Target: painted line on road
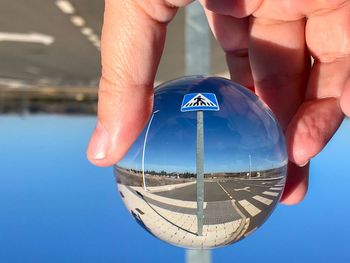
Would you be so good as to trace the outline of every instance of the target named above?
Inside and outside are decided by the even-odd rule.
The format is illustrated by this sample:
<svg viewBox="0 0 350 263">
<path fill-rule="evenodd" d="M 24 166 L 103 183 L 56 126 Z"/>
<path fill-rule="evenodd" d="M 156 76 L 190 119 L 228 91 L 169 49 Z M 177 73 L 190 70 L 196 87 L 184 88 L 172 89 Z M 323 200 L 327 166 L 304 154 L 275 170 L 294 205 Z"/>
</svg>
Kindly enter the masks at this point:
<svg viewBox="0 0 350 263">
<path fill-rule="evenodd" d="M 69 1 L 65 0 L 60 0 L 56 1 L 56 4 L 59 9 L 64 13 L 67 14 L 71 14 L 75 13 L 75 9 L 74 7 Z"/>
<path fill-rule="evenodd" d="M 253 187 L 257 187 L 264 188 L 268 187 L 268 185 L 259 183 L 251 182 L 246 182 L 245 184 L 250 186 Z"/>
<path fill-rule="evenodd" d="M 89 27 L 85 27 L 81 29 L 81 33 L 84 35 L 89 36 L 93 34 L 93 30 Z"/>
<path fill-rule="evenodd" d="M 222 189 L 229 197 L 230 199 L 234 199 L 233 198 L 226 190 L 220 183 L 221 182 L 217 182 L 218 184 Z"/>
<path fill-rule="evenodd" d="M 257 195 L 252 198 L 264 204 L 269 205 L 273 202 L 273 200 Z"/>
<path fill-rule="evenodd" d="M 78 27 L 81 27 L 85 25 L 85 21 L 81 16 L 77 15 L 73 15 L 71 18 L 71 22 L 74 23 L 72 24 Z"/>
<path fill-rule="evenodd" d="M 78 28 L 80 28 L 80 33 L 84 35 L 94 47 L 95 47 L 99 52 L 101 48 L 100 37 L 96 34 L 95 34 L 93 29 L 89 27 L 86 26 L 86 21 L 82 16 L 78 15 L 76 10 L 74 6 L 70 1 L 66 0 L 58 0 L 55 2 L 57 7 L 65 14 L 70 15 L 70 20 L 73 25 Z"/>
<path fill-rule="evenodd" d="M 245 191 L 250 192 L 250 188 L 248 185 L 247 187 L 234 189 L 234 191 Z"/>
<path fill-rule="evenodd" d="M 54 42 L 55 38 L 52 36 L 34 32 L 32 33 L 24 33 L 4 32 L 0 32 L 0 41 L 22 42 L 35 43 L 43 44 L 46 45 L 50 45 Z"/>
<path fill-rule="evenodd" d="M 279 195 L 279 193 L 267 191 L 265 191 L 261 194 L 263 194 L 271 196 L 275 196 L 275 197 Z"/>
<path fill-rule="evenodd" d="M 253 217 L 261 212 L 261 210 L 252 204 L 248 201 L 244 199 L 239 201 L 238 201 L 241 206 Z"/>
<path fill-rule="evenodd" d="M 282 187 L 272 187 L 268 189 L 273 190 L 278 190 L 279 191 L 283 189 Z"/>
</svg>

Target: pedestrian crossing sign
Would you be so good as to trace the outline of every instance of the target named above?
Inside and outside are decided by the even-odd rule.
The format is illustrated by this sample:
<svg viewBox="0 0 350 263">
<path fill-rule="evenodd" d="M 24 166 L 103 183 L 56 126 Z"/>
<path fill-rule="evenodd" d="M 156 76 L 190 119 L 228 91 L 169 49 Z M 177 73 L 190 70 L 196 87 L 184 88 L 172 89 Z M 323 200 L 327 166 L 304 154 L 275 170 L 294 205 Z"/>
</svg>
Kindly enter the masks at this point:
<svg viewBox="0 0 350 263">
<path fill-rule="evenodd" d="M 181 109 L 182 112 L 195 111 L 219 111 L 219 105 L 216 97 L 214 93 L 192 93 L 184 95 L 184 96 L 182 104 Z"/>
</svg>

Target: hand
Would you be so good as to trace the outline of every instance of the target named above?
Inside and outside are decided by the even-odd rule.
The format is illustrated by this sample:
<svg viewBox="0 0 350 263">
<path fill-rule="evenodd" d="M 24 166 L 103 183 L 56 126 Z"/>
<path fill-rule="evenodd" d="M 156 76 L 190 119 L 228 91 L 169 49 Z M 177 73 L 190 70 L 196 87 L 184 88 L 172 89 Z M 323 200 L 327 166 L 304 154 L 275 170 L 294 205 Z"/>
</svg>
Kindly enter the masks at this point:
<svg viewBox="0 0 350 263">
<path fill-rule="evenodd" d="M 306 194 L 308 183 L 308 163 L 311 158 L 319 153 L 336 131 L 343 119 L 344 114 L 350 117 L 350 0 L 317 1 L 291 0 L 284 1 L 260 0 L 202 0 L 210 26 L 218 42 L 226 53 L 227 62 L 232 79 L 254 90 L 273 110 L 286 134 L 289 159 L 288 180 L 282 199 L 284 204 L 294 204 L 300 202 Z M 89 160 L 99 166 L 111 165 L 121 159 L 143 128 L 150 114 L 153 104 L 153 83 L 163 48 L 167 23 L 175 16 L 177 8 L 189 4 L 191 0 L 106 0 L 104 22 L 102 34 L 102 74 L 99 91 L 98 122 L 90 142 L 87 153 Z M 316 60 L 311 65 L 310 55 Z"/>
</svg>

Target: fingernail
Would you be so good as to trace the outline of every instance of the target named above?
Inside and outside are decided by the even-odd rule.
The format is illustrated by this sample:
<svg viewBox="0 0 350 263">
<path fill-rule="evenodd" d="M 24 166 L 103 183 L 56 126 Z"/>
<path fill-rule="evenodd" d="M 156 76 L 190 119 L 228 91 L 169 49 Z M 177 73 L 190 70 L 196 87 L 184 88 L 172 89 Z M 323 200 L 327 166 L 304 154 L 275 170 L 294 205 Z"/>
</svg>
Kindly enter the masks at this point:
<svg viewBox="0 0 350 263">
<path fill-rule="evenodd" d="M 298 165 L 299 167 L 303 167 L 307 165 L 309 162 L 309 160 L 304 163 L 300 165 Z"/>
<path fill-rule="evenodd" d="M 105 158 L 107 154 L 108 146 L 109 136 L 107 131 L 100 121 L 98 121 L 94 133 L 94 149 L 95 147 L 93 157 L 95 158 L 93 159 L 100 160 Z"/>
</svg>

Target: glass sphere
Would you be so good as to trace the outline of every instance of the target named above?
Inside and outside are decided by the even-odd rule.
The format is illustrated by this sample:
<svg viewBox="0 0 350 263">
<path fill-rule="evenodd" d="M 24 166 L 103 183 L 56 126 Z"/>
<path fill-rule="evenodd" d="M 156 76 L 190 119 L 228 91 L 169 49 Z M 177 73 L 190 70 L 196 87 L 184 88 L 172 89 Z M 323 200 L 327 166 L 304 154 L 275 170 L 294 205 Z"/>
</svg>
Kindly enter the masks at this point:
<svg viewBox="0 0 350 263">
<path fill-rule="evenodd" d="M 286 178 L 287 156 L 284 137 L 272 112 L 255 94 L 238 84 L 224 78 L 200 76 L 188 76 L 167 82 L 155 88 L 154 107 L 151 116 L 143 131 L 123 159 L 114 166 L 117 185 L 123 201 L 135 220 L 146 230 L 161 240 L 174 245 L 189 248 L 212 248 L 231 244 L 247 236 L 264 223 L 278 202 L 284 187 Z"/>
</svg>

